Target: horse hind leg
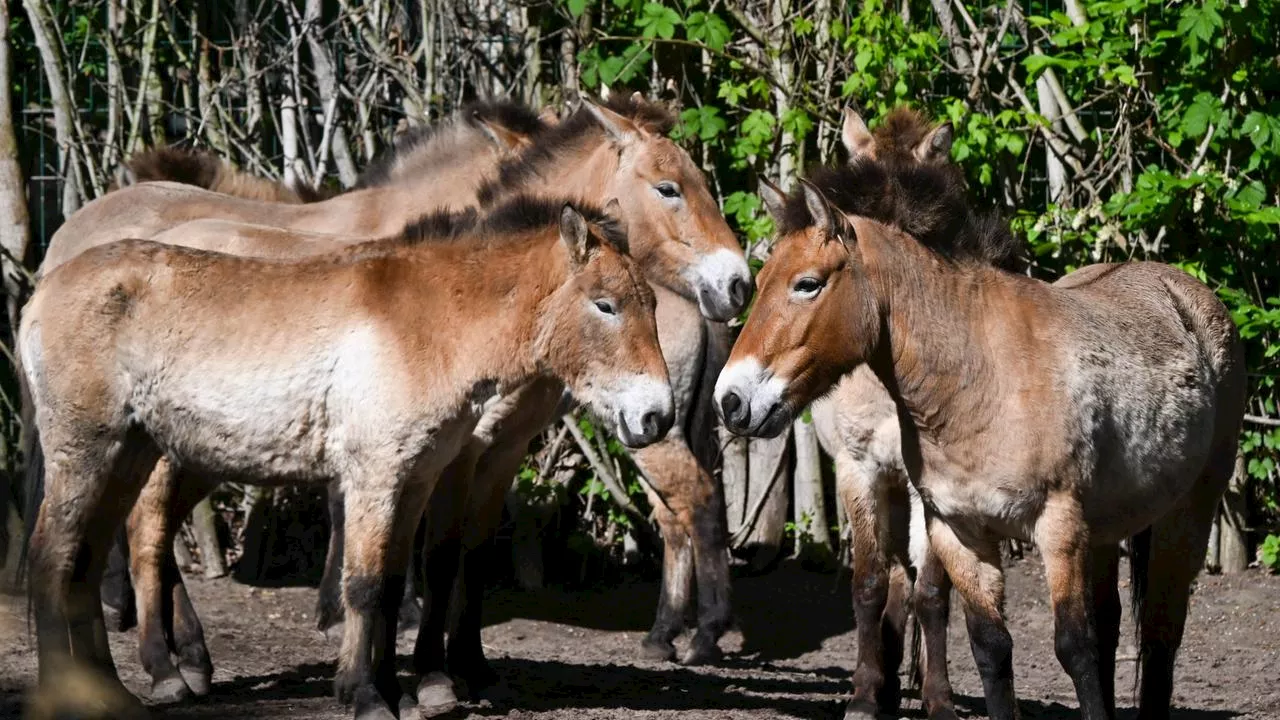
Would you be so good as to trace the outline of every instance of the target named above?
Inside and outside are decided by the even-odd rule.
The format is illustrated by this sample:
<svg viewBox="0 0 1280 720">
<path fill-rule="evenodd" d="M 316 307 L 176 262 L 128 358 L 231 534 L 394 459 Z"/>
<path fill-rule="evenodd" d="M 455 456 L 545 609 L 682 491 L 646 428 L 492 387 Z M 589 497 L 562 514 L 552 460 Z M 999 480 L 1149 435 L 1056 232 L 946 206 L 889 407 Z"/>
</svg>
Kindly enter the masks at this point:
<svg viewBox="0 0 1280 720">
<path fill-rule="evenodd" d="M 136 626 L 137 620 L 136 597 L 130 575 L 130 559 L 126 531 L 123 527 L 116 532 L 108 557 L 101 590 L 103 598 L 104 616 L 108 631 L 113 632 L 124 632 Z"/>
<path fill-rule="evenodd" d="M 1109 717 L 1116 717 L 1115 680 L 1116 656 L 1119 640 L 1122 611 L 1118 585 L 1118 572 L 1119 550 L 1118 544 L 1092 547 L 1090 555 L 1093 607 L 1098 639 L 1099 669 L 1103 698 Z"/>
<path fill-rule="evenodd" d="M 947 635 L 950 611 L 951 580 L 929 541 L 923 506 L 913 487 L 908 486 L 910 516 L 908 533 L 911 562 L 916 571 L 912 595 L 912 603 L 923 639 L 924 653 L 919 663 L 922 677 L 921 696 L 928 720 L 956 720 L 947 661 Z"/>
<path fill-rule="evenodd" d="M 1184 633 L 1192 584 L 1204 563 L 1210 531 L 1220 500 L 1234 470 L 1236 443 L 1234 436 L 1221 442 L 1191 491 L 1174 508 L 1145 531 L 1134 537 L 1131 564 L 1134 616 L 1139 638 L 1139 720 L 1168 719 L 1171 707 L 1175 658 Z"/>
</svg>

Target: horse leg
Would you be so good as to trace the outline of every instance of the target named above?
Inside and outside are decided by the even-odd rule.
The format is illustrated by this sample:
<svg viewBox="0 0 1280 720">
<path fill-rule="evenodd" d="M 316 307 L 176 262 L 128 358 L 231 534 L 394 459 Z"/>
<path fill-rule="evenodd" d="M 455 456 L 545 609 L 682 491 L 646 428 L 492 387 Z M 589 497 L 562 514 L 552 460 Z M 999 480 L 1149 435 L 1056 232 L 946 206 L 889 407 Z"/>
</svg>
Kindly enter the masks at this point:
<svg viewBox="0 0 1280 720">
<path fill-rule="evenodd" d="M 98 435 L 85 442 L 69 441 L 56 432 L 46 433 L 43 446 L 59 448 L 57 453 L 45 453 L 48 462 L 44 497 L 30 541 L 30 597 L 36 620 L 41 685 L 47 687 L 88 669 L 98 676 L 106 692 L 119 698 L 129 709 L 141 712 L 141 705 L 120 683 L 111 658 L 101 603 L 100 584 L 110 543 L 142 484 L 141 468 L 158 457 L 151 442 L 136 431 L 114 437 Z"/>
<path fill-rule="evenodd" d="M 444 639 L 448 624 L 449 606 L 458 573 L 461 548 L 461 528 L 474 458 L 464 451 L 446 468 L 429 499 L 426 512 L 423 564 L 426 586 L 423 605 L 423 617 L 414 647 L 413 663 L 418 682 L 416 695 L 420 716 L 431 717 L 451 711 L 458 703 L 457 693 L 447 668 Z"/>
<path fill-rule="evenodd" d="M 346 525 L 343 577 L 345 623 L 335 683 L 335 694 L 340 701 L 354 704 L 356 718 L 394 719 L 400 696 L 399 684 L 395 681 L 395 622 L 403 590 L 405 562 L 397 562 L 397 527 L 410 524 L 401 520 L 409 491 L 385 480 L 399 476 L 395 471 L 363 474 L 344 485 Z"/>
<path fill-rule="evenodd" d="M 139 659 L 145 671 L 152 677 L 151 698 L 160 703 L 176 702 L 191 696 L 191 691 L 171 658 L 174 610 L 169 589 L 174 585 L 177 569 L 172 557 L 172 545 L 175 534 L 172 512 L 177 492 L 178 477 L 167 460 L 161 459 L 154 467 L 128 518 L 131 571 L 136 584 L 139 615 L 138 642 Z"/>
<path fill-rule="evenodd" d="M 651 504 L 659 509 L 656 514 L 664 540 L 664 579 L 657 619 L 644 643 L 646 649 L 665 652 L 682 627 L 689 596 L 691 570 L 696 586 L 698 614 L 697 629 L 681 661 L 685 664 L 694 665 L 717 660 L 722 654 L 717 643 L 731 622 L 731 583 L 728 562 L 727 536 L 723 490 L 711 475 L 705 471 L 679 431 L 674 431 L 663 440 L 633 453 L 633 458 L 652 485 Z"/>
<path fill-rule="evenodd" d="M 956 716 L 949 679 L 947 660 L 947 637 L 950 609 L 951 580 L 929 541 L 923 507 L 913 487 L 908 486 L 910 507 L 909 537 L 911 562 L 917 571 L 913 591 L 913 605 L 923 638 L 924 649 L 921 696 L 927 716 L 930 720 L 955 720 Z"/>
<path fill-rule="evenodd" d="M 988 534 L 967 544 L 959 538 L 951 527 L 937 517 L 929 517 L 928 522 L 929 538 L 934 550 L 963 599 L 972 652 L 983 684 L 988 716 L 993 720 L 1016 720 L 1020 715 L 1015 695 L 1012 656 L 1012 639 L 1003 618 L 1004 586 L 998 539 Z"/>
<path fill-rule="evenodd" d="M 1096 625 L 1098 638 L 1099 670 L 1103 696 L 1108 716 L 1114 718 L 1116 714 L 1115 699 L 1115 669 L 1122 611 L 1118 585 L 1119 545 L 1105 545 L 1093 547 L 1090 552 L 1091 582 L 1094 620 Z"/>
<path fill-rule="evenodd" d="M 1100 674 L 1098 638 L 1094 618 L 1091 594 L 1090 552 L 1087 527 L 1084 522 L 1082 509 L 1077 499 L 1063 494 L 1049 496 L 1035 528 L 1034 537 L 1043 555 L 1055 619 L 1055 651 L 1060 663 L 1072 679 L 1079 700 L 1081 715 L 1085 720 L 1106 720 L 1110 719 Z"/>
<path fill-rule="evenodd" d="M 527 450 L 530 437 L 522 432 L 503 436 L 483 453 L 475 465 L 463 524 L 460 585 L 458 597 L 461 607 L 449 636 L 448 651 L 448 665 L 451 673 L 462 680 L 468 693 L 474 694 L 497 683 L 499 678 L 484 656 L 481 633 L 483 622 L 483 601 L 486 563 L 480 557 L 499 526 L 506 496 Z M 530 426 L 540 429 L 546 424 L 539 422 Z"/>
<path fill-rule="evenodd" d="M 182 575 L 178 568 L 173 552 L 173 539 L 166 544 L 166 561 L 169 567 L 164 576 L 171 580 L 167 590 L 173 614 L 171 625 L 174 652 L 178 659 L 178 669 L 187 685 L 196 697 L 204 697 L 210 692 L 213 668 L 199 617 L 192 604 Z M 176 536 L 181 524 L 204 498 L 218 486 L 217 479 L 197 478 L 184 474 L 177 481 L 177 491 L 169 513 L 169 526 L 171 535 Z"/>
<path fill-rule="evenodd" d="M 845 719 L 873 720 L 877 717 L 883 692 L 887 683 L 884 647 L 885 634 L 882 623 L 889 598 L 889 562 L 881 543 L 881 516 L 885 511 L 885 484 L 878 481 L 875 469 L 863 467 L 842 451 L 836 458 L 837 493 L 849 519 L 852 532 L 852 588 L 858 655 L 853 677 L 853 696 L 846 708 Z"/>
<path fill-rule="evenodd" d="M 1184 633 L 1192 583 L 1202 567 L 1215 514 L 1234 467 L 1236 448 L 1236 437 L 1232 434 L 1219 444 L 1202 474 L 1190 492 L 1168 513 L 1133 540 L 1132 571 L 1135 622 L 1138 626 L 1140 678 L 1139 720 L 1168 719 L 1172 700 L 1174 663 Z"/>
<path fill-rule="evenodd" d="M 330 536 L 323 574 L 319 585 L 316 611 L 317 629 L 324 632 L 341 622 L 343 613 L 342 594 L 342 577 L 344 546 L 344 499 L 340 481 L 334 480 L 327 486 L 327 502 L 330 525 Z"/>
<path fill-rule="evenodd" d="M 125 632 L 137 624 L 136 601 L 129 570 L 130 562 L 126 531 L 122 526 L 115 535 L 109 552 L 101 590 L 103 598 L 105 620 L 107 628 L 110 632 Z"/>
</svg>

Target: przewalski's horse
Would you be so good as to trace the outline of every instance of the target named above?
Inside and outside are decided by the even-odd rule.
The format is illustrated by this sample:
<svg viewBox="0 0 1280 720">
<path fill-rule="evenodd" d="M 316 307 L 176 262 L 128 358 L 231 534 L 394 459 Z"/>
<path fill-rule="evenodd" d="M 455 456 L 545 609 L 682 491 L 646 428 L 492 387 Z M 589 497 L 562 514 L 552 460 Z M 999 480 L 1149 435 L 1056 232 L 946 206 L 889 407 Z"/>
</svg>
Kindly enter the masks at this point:
<svg viewBox="0 0 1280 720">
<path fill-rule="evenodd" d="M 728 561 L 722 489 L 707 469 L 715 450 L 710 390 L 727 350 L 726 326 L 704 322 L 702 316 L 725 320 L 741 311 L 751 296 L 752 282 L 741 250 L 688 154 L 665 137 L 673 120 L 665 110 L 638 97 L 614 95 L 606 109 L 581 109 L 563 120 L 520 157 L 503 163 L 495 180 L 480 191 L 480 201 L 488 203 L 514 190 L 566 191 L 586 199 L 618 196 L 632 229 L 633 253 L 657 293 L 659 335 L 676 395 L 678 423 L 665 440 L 631 455 L 650 481 L 649 493 L 664 540 L 664 577 L 657 618 L 643 645 L 648 655 L 674 658 L 673 638 L 680 633 L 696 587 L 698 628 L 682 660 L 694 664 L 719 656 L 717 642 L 730 621 Z M 484 658 L 480 640 L 483 567 L 464 558 L 496 531 L 505 495 L 533 438 L 558 417 L 559 386 L 544 382 L 502 399 L 484 419 L 463 455 L 445 473 L 429 510 L 426 572 L 428 596 L 415 652 L 415 667 L 424 679 L 418 694 L 421 711 L 431 713 L 450 708 L 457 699 L 448 674 L 462 677 L 473 690 L 495 679 Z M 463 550 L 461 577 L 464 604 L 446 650 L 443 644 L 447 604 L 458 572 L 458 546 Z M 649 228 L 652 253 L 640 249 L 641 227 Z"/>
<path fill-rule="evenodd" d="M 739 433 L 769 437 L 783 430 L 798 411 L 864 362 L 878 375 L 903 415 L 903 463 L 923 502 L 932 546 L 964 600 L 969 634 L 991 718 L 1016 718 L 1011 639 L 1003 618 L 1003 583 L 998 542 L 1001 537 L 1033 538 L 1044 557 L 1056 624 L 1055 653 L 1073 680 L 1085 719 L 1114 718 L 1114 670 L 1120 614 L 1117 580 L 1118 542 L 1134 535 L 1133 587 L 1141 657 L 1141 718 L 1168 717 L 1174 656 L 1182 638 L 1191 583 L 1202 564 L 1213 513 L 1232 472 L 1245 398 L 1243 348 L 1229 313 L 1210 289 L 1174 267 L 1153 263 L 1093 265 L 1048 284 L 973 262 L 952 242 L 928 246 L 907 234 L 830 206 L 827 196 L 839 200 L 845 170 L 822 173 L 786 200 L 772 257 L 759 274 L 760 295 L 716 385 L 716 401 L 727 427 Z"/>
<path fill-rule="evenodd" d="M 463 210 L 472 204 L 476 191 L 502 159 L 524 146 L 515 128 L 545 129 L 535 113 L 516 104 L 493 102 L 468 106 L 440 126 L 409 129 L 396 143 L 407 151 L 375 164 L 360 187 L 320 202 L 301 204 L 267 202 L 170 182 L 144 182 L 105 194 L 74 213 L 54 234 L 40 269 L 42 274 L 93 246 L 125 238 L 148 239 L 188 221 L 209 219 L 226 220 L 367 239 L 382 238 L 398 234 L 408 222 L 435 208 Z"/>
<path fill-rule="evenodd" d="M 666 112 L 636 97 L 615 96 L 607 108 L 582 108 L 534 148 L 529 162 L 509 165 L 484 194 L 489 202 L 519 189 L 554 187 L 602 200 L 619 195 L 631 229 L 631 250 L 653 280 L 655 267 L 676 273 L 657 277 L 678 291 L 656 285 L 660 339 L 678 394 L 679 427 L 664 440 L 636 457 L 657 491 L 650 494 L 665 539 L 664 580 L 658 616 L 645 648 L 665 657 L 675 654 L 671 641 L 681 630 L 697 582 L 699 630 L 684 660 L 697 662 L 716 655 L 715 643 L 729 622 L 729 580 L 723 523 L 723 496 L 704 459 L 714 454 L 710 389 L 728 348 L 724 325 L 704 322 L 697 307 L 727 315 L 750 297 L 750 277 L 743 257 L 689 155 L 662 136 Z M 451 501 L 433 500 L 431 528 L 442 528 L 433 557 L 434 596 L 447 598 L 457 571 L 457 553 L 465 520 L 469 548 L 485 540 L 497 523 L 503 495 L 532 437 L 553 417 L 559 390 L 551 383 L 541 383 L 491 407 L 468 448 L 470 461 L 461 460 L 446 472 L 441 486 L 454 488 Z M 200 220 L 164 232 L 164 241 L 271 254 L 276 232 L 265 226 L 235 230 L 228 221 Z M 192 692 L 207 693 L 210 667 L 198 621 L 188 602 L 175 603 L 173 625 L 180 628 L 172 648 Z M 144 510 L 143 500 L 134 514 L 151 518 L 150 531 L 132 533 L 150 538 L 171 537 L 172 530 L 198 499 L 173 498 L 173 485 L 153 479 L 144 492 L 145 508 L 170 507 L 170 513 Z M 451 666 L 472 678 L 488 675 L 479 640 L 479 581 L 463 616 L 463 632 L 451 633 Z M 159 698 L 178 699 L 189 691 L 173 682 L 167 640 L 158 620 L 150 633 L 145 618 L 140 636 Z M 337 620 L 340 551 L 331 546 L 319 614 L 322 628 Z M 162 582 L 151 583 L 158 614 L 162 597 L 186 598 L 172 560 Z M 423 649 L 418 667 L 439 667 L 444 655 Z M 227 201 L 189 190 L 201 204 Z M 146 543 L 168 558 L 168 546 L 162 541 Z M 436 627 L 443 628 L 444 603 L 437 603 Z M 171 683 L 177 693 L 170 697 L 157 689 Z M 420 637 L 440 643 L 439 633 L 424 632 Z M 474 484 L 468 478 L 477 462 L 481 470 Z M 105 228 L 95 242 L 115 240 Z M 334 527 L 341 528 L 341 513 L 335 512 Z M 475 508 L 464 510 L 469 495 Z"/>
<path fill-rule="evenodd" d="M 553 201 L 516 197 L 478 221 L 476 212 L 431 215 L 406 228 L 399 238 L 368 243 L 309 260 L 286 262 L 244 258 L 142 241 L 124 241 L 88 251 L 45 277 L 25 310 L 18 343 L 46 463 L 46 493 L 31 540 L 31 591 L 37 626 L 42 684 L 55 683 L 72 659 L 93 664 L 114 677 L 97 590 L 107 545 L 162 453 L 183 486 L 202 484 L 207 492 L 225 478 L 268 484 L 340 481 L 350 527 L 346 548 L 346 627 L 334 689 L 342 700 L 355 700 L 357 717 L 394 717 L 401 693 L 395 676 L 395 626 L 411 539 L 440 471 L 467 441 L 488 397 L 544 376 L 555 377 L 616 430 L 624 444 L 639 446 L 659 440 L 674 420 L 674 406 L 654 321 L 655 299 L 626 250 L 626 237 L 615 219 Z"/>
<path fill-rule="evenodd" d="M 832 393 L 812 403 L 812 417 L 820 438 L 835 462 L 837 495 L 852 526 L 852 583 L 858 642 L 858 664 L 853 676 L 854 694 L 845 717 L 872 720 L 880 713 L 896 713 L 900 700 L 899 663 L 903 660 L 908 598 L 913 602 L 924 640 L 922 700 L 930 719 L 955 718 L 947 669 L 946 639 L 951 582 L 928 544 L 919 499 L 909 482 L 902 454 L 898 413 L 891 395 L 865 364 L 840 379 Z M 888 114 L 872 134 L 857 113 L 845 111 L 842 141 L 849 154 L 849 170 L 843 174 L 837 205 L 909 233 L 927 245 L 958 244 L 968 260 L 1013 270 L 1019 267 L 1018 242 L 996 214 L 978 215 L 969 210 L 962 173 L 950 162 L 951 126 L 933 126 L 915 111 L 900 107 Z M 765 181 L 760 188 L 766 209 L 776 217 L 785 217 L 785 196 Z"/>
<path fill-rule="evenodd" d="M 145 182 L 170 181 L 196 186 L 216 192 L 257 200 L 295 204 L 315 202 L 325 199 L 331 195 L 302 184 L 293 185 L 259 177 L 239 170 L 209 151 L 167 146 L 139 152 L 123 162 L 109 191 Z"/>
</svg>

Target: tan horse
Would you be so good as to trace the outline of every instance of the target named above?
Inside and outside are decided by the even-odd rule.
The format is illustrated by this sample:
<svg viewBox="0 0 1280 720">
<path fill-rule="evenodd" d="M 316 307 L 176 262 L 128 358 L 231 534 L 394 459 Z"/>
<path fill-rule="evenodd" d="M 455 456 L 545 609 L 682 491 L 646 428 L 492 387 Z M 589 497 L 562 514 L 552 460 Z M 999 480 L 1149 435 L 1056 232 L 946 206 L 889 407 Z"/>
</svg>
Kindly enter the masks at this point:
<svg viewBox="0 0 1280 720">
<path fill-rule="evenodd" d="M 476 213 L 430 215 L 393 238 L 294 263 L 251 259 L 130 240 L 90 250 L 44 278 L 24 312 L 18 344 L 47 465 L 46 495 L 31 540 L 31 593 L 37 621 L 42 684 L 54 683 L 74 657 L 114 674 L 97 594 L 107 544 L 162 452 L 185 484 L 216 485 L 223 477 L 269 484 L 340 481 L 350 525 L 344 589 L 348 611 L 335 689 L 342 700 L 355 700 L 357 717 L 395 717 L 400 695 L 394 664 L 395 615 L 403 589 L 405 554 L 439 472 L 467 441 L 489 395 L 546 376 L 563 381 L 631 446 L 650 444 L 664 435 L 674 419 L 673 402 L 653 320 L 655 300 L 626 249 L 626 238 L 616 221 L 586 207 L 583 215 L 564 203 L 517 197 L 478 221 Z"/>
<path fill-rule="evenodd" d="M 722 493 L 700 459 L 713 453 L 709 396 L 713 378 L 728 350 L 723 326 L 703 323 L 697 308 L 719 315 L 739 311 L 750 295 L 750 278 L 741 253 L 689 156 L 662 135 L 666 113 L 638 98 L 621 97 L 605 108 L 585 107 L 531 147 L 528 157 L 502 168 L 501 175 L 481 192 L 490 201 L 526 186 L 567 189 L 590 199 L 619 195 L 632 229 L 632 252 L 645 267 L 648 279 L 677 288 L 676 293 L 656 285 L 661 342 L 678 392 L 679 427 L 667 439 L 636 457 L 657 491 L 651 495 L 667 546 L 659 614 L 645 647 L 664 657 L 675 654 L 670 640 L 681 631 L 696 579 L 700 630 L 684 659 L 697 662 L 716 655 L 715 643 L 729 622 L 729 579 L 724 535 Z M 443 528 L 439 551 L 431 553 L 434 597 L 448 597 L 456 571 L 462 527 L 467 526 L 467 546 L 479 545 L 496 526 L 502 498 L 531 439 L 553 418 L 559 390 L 547 382 L 493 406 L 463 458 L 446 472 L 442 486 L 454 488 L 452 502 L 432 501 L 432 528 Z M 175 616 L 172 648 L 161 632 L 142 632 L 144 664 L 156 680 L 152 693 L 164 700 L 207 691 L 211 668 L 195 612 L 187 612 L 188 623 Z M 273 255 L 282 251 L 270 246 L 276 233 L 266 226 L 235 229 L 229 221 L 203 220 L 162 232 L 165 241 Z M 153 510 L 134 514 L 153 518 L 150 530 L 136 532 L 157 558 L 168 558 L 167 539 L 198 497 L 176 498 L 173 486 L 152 481 L 138 505 Z M 451 633 L 451 669 L 474 678 L 487 671 L 479 644 L 479 592 L 469 592 L 463 632 Z M 161 559 L 134 558 L 134 566 L 152 564 L 157 580 L 138 590 L 159 613 L 160 598 L 171 593 L 182 601 L 174 607 L 190 609 L 175 569 L 159 578 Z M 208 206 L 239 202 L 169 185 L 164 191 Z M 436 601 L 436 632 L 420 632 L 420 649 L 440 642 L 445 605 Z M 439 668 L 427 657 L 444 657 L 424 649 L 416 654 L 425 676 Z M 337 588 L 337 572 L 327 572 L 330 581 L 322 586 L 322 609 L 326 608 L 324 588 Z M 109 241 L 110 233 L 103 227 L 96 242 Z M 170 649 L 180 657 L 179 669 L 172 667 Z M 148 623 L 145 610 L 143 627 L 164 627 L 159 621 Z"/>
<path fill-rule="evenodd" d="M 912 600 L 924 641 L 922 700 L 930 719 L 955 718 L 947 669 L 946 639 L 951 583 L 927 540 L 919 498 L 910 484 L 902 453 L 898 414 L 892 396 L 865 364 L 842 378 L 831 393 L 812 404 L 812 417 L 820 439 L 835 462 L 837 494 L 852 528 L 852 581 L 858 654 L 853 696 L 845 717 L 872 720 L 880 713 L 895 714 L 901 698 L 898 669 L 904 653 L 908 597 Z M 946 124 L 934 127 L 916 112 L 901 107 L 885 117 L 873 135 L 858 114 L 845 110 L 842 140 L 849 154 L 848 182 L 842 189 L 842 206 L 858 209 L 856 213 L 908 232 L 930 246 L 948 242 L 948 237 L 983 237 L 962 241 L 974 260 L 1008 268 L 1017 267 L 1018 243 L 998 217 L 970 213 L 960 170 L 950 162 L 951 128 Z M 760 189 L 768 210 L 775 215 L 784 215 L 785 197 L 766 181 Z"/>
<path fill-rule="evenodd" d="M 841 201 L 847 170 L 820 173 L 782 207 L 774 254 L 759 275 L 760 296 L 716 385 L 716 403 L 729 429 L 767 437 L 783 430 L 797 412 L 865 361 L 889 390 L 903 416 L 903 461 L 923 503 L 931 544 L 964 599 L 968 629 L 992 718 L 1016 718 L 1011 639 L 1003 618 L 1003 581 L 998 544 L 1000 537 L 1033 538 L 1044 557 L 1055 618 L 1057 656 L 1074 682 L 1084 718 L 1098 720 L 1115 716 L 1114 668 L 1120 613 L 1117 586 L 1118 542 L 1134 535 L 1133 586 L 1141 656 L 1141 718 L 1167 718 L 1172 694 L 1173 661 L 1183 633 L 1191 584 L 1202 564 L 1212 518 L 1232 471 L 1245 398 L 1243 348 L 1229 313 L 1210 289 L 1174 267 L 1152 263 L 1091 265 L 1050 284 L 993 269 L 951 242 L 928 246 L 897 230 L 843 211 Z"/>
</svg>

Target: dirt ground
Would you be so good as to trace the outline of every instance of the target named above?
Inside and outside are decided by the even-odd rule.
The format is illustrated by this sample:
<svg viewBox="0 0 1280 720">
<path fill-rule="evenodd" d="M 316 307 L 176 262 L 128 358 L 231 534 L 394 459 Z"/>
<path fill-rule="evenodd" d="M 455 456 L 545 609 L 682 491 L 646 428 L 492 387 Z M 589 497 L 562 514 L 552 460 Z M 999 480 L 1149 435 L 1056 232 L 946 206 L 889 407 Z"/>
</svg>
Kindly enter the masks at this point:
<svg viewBox="0 0 1280 720">
<path fill-rule="evenodd" d="M 490 658 L 505 682 L 485 700 L 459 708 L 455 716 L 586 720 L 590 718 L 840 718 L 855 652 L 847 579 L 785 566 L 771 574 L 735 581 L 735 606 L 740 628 L 725 639 L 726 660 L 717 667 L 691 668 L 639 660 L 636 649 L 653 611 L 657 585 L 637 582 L 591 592 L 491 592 L 483 638 Z M 189 583 L 204 621 L 216 672 L 213 694 L 200 703 L 152 709 L 155 718 L 347 718 L 350 714 L 329 697 L 337 644 L 312 629 L 313 590 L 308 588 L 254 589 L 227 580 Z M 1193 600 L 1193 614 L 1178 665 L 1174 717 L 1183 720 L 1280 719 L 1280 578 L 1253 572 L 1233 577 L 1202 577 Z M 1015 645 L 1015 669 L 1024 718 L 1077 718 L 1073 687 L 1054 659 L 1049 608 L 1039 560 L 1026 560 L 1009 567 L 1008 608 Z M 0 612 L 0 718 L 18 718 L 23 690 L 35 680 L 34 640 L 26 636 L 22 601 L 10 601 Z M 967 716 L 982 716 L 981 689 L 958 613 L 953 613 L 950 660 L 959 709 Z M 112 637 L 112 648 L 126 686 L 142 695 L 149 684 L 136 659 L 136 635 L 132 632 Z M 1119 678 L 1123 718 L 1132 718 L 1133 646 L 1123 640 Z M 406 686 L 411 638 L 400 638 L 400 662 Z M 919 718 L 919 701 L 907 700 L 903 715 Z M 1126 610 L 1126 639 L 1132 635 Z"/>
</svg>

